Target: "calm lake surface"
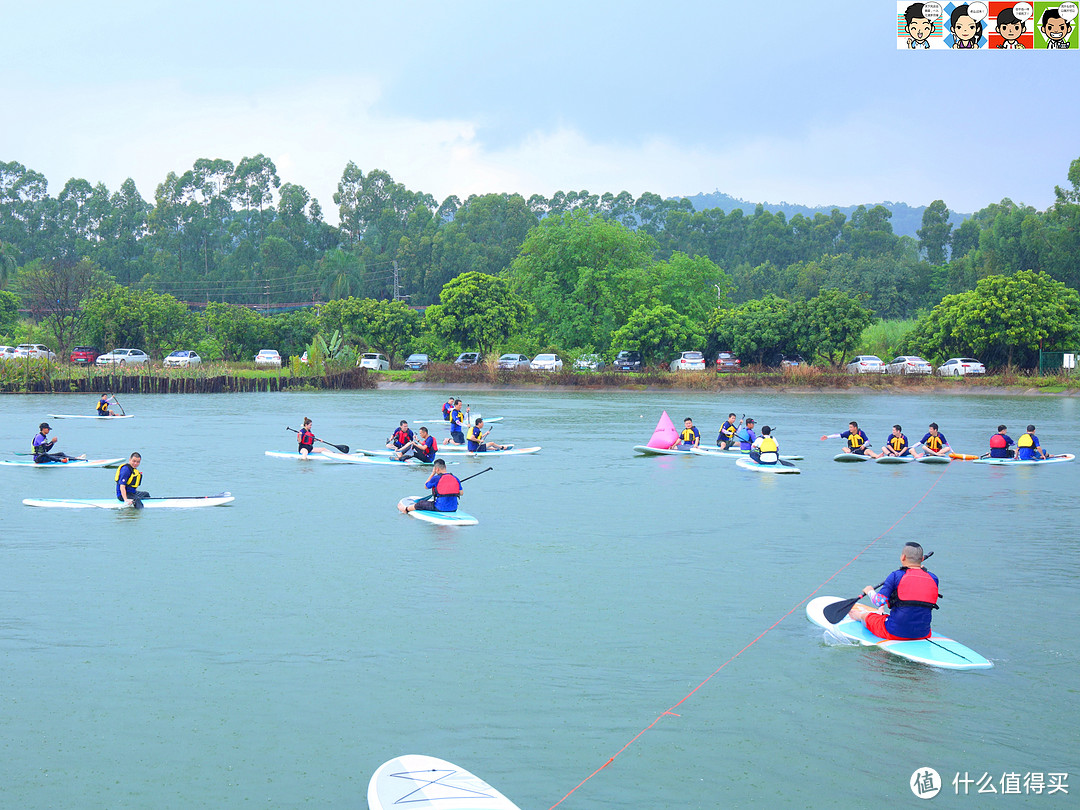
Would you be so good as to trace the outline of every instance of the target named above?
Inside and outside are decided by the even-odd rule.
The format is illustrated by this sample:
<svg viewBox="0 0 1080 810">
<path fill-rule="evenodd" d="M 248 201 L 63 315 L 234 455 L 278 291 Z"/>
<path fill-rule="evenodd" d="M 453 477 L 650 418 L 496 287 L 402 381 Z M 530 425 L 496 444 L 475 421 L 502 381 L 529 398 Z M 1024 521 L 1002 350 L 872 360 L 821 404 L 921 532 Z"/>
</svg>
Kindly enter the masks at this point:
<svg viewBox="0 0 1080 810">
<path fill-rule="evenodd" d="M 462 397 L 488 416 L 504 416 L 490 438 L 544 447 L 539 455 L 461 461 L 450 469 L 462 478 L 491 464 L 494 470 L 466 484 L 462 507 L 481 519 L 476 528 L 442 528 L 404 517 L 394 508 L 401 496 L 423 493 L 425 470 L 271 459 L 263 451 L 296 448 L 291 428 L 312 417 L 318 437 L 357 448 L 379 448 L 400 418 L 435 417 L 449 390 L 122 397 L 131 421 L 51 420 L 59 449 L 101 457 L 143 453 L 144 488 L 155 495 L 235 494 L 229 507 L 170 511 L 39 510 L 21 505 L 24 497 L 111 497 L 115 470 L 0 469 L 0 806 L 7 808 L 366 807 L 367 779 L 382 762 L 406 752 L 441 756 L 481 775 L 526 810 L 550 808 L 670 708 L 701 687 L 559 805 L 564 808 L 867 807 L 880 802 L 919 803 L 907 784 L 914 770 L 932 766 L 946 781 L 936 805 L 1075 807 L 1080 789 L 1080 624 L 1075 607 L 1080 561 L 1079 463 L 1013 470 L 956 462 L 946 467 L 835 464 L 840 441 L 819 442 L 855 417 L 879 447 L 897 421 L 914 443 L 935 420 L 956 450 L 981 454 L 999 422 L 1016 438 L 1031 421 L 1051 452 L 1080 452 L 1079 402 L 1070 398 L 941 395 L 470 392 Z M 944 598 L 934 626 L 993 660 L 989 672 L 948 672 L 913 664 L 878 650 L 827 644 L 801 606 L 814 593 L 851 596 L 885 578 L 909 538 L 932 550 Z M 647 442 L 663 409 L 678 423 L 692 415 L 710 445 L 729 409 L 775 427 L 783 452 L 804 454 L 800 476 L 766 476 L 738 469 L 732 460 L 634 456 L 631 447 Z M 55 395 L 2 397 L 4 451 L 23 451 L 49 413 L 92 413 L 94 398 Z M 1069 793 L 1001 796 L 1003 775 L 1068 773 Z M 953 776 L 992 777 L 997 796 L 955 796 Z"/>
</svg>

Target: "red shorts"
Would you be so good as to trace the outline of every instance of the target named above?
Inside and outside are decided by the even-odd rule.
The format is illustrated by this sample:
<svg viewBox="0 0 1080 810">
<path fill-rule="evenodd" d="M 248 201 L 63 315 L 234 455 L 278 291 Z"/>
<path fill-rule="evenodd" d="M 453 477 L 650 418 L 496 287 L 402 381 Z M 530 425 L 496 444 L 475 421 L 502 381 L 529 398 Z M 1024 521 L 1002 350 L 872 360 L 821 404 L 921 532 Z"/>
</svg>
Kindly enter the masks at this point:
<svg viewBox="0 0 1080 810">
<path fill-rule="evenodd" d="M 874 612 L 866 615 L 865 620 L 865 624 L 867 628 L 873 635 L 886 640 L 913 640 L 896 636 L 888 632 L 884 624 L 888 615 Z M 928 638 L 929 636 L 923 637 Z"/>
</svg>

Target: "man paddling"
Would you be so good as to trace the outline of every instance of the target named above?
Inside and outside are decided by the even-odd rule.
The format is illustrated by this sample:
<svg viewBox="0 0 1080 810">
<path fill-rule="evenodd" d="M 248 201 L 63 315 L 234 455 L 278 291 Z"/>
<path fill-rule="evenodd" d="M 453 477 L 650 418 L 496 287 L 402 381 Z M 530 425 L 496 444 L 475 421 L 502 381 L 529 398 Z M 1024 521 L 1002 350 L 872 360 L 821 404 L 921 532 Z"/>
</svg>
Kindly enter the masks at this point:
<svg viewBox="0 0 1080 810">
<path fill-rule="evenodd" d="M 872 634 L 883 639 L 902 640 L 920 639 L 929 637 L 931 630 L 932 610 L 938 607 L 938 577 L 922 567 L 924 553 L 922 545 L 910 541 L 903 548 L 900 561 L 902 566 L 888 575 L 884 583 L 876 590 L 871 586 L 864 587 L 864 593 L 877 608 L 888 606 L 891 613 L 885 614 L 856 603 L 849 612 L 851 618 L 863 623 Z"/>
<path fill-rule="evenodd" d="M 462 493 L 461 482 L 455 475 L 446 472 L 446 465 L 444 459 L 435 459 L 433 473 L 426 483 L 426 488 L 432 490 L 432 495 L 426 498 L 399 508 L 402 512 L 407 513 L 418 509 L 428 511 L 453 512 L 457 510 L 459 497 Z"/>
<path fill-rule="evenodd" d="M 742 420 L 735 422 L 736 414 L 731 412 L 725 421 L 722 425 L 719 431 L 716 443 L 721 450 L 726 450 L 733 446 L 736 440 L 736 434 L 738 429 L 742 424 Z"/>
<path fill-rule="evenodd" d="M 116 498 L 129 506 L 135 505 L 137 501 L 150 497 L 148 492 L 138 491 L 142 481 L 142 472 L 138 470 L 141 463 L 141 454 L 133 451 L 125 464 L 118 469 L 115 479 L 116 483 Z"/>
<path fill-rule="evenodd" d="M 469 452 L 485 452 L 491 450 L 505 450 L 508 446 L 492 442 L 487 442 L 486 439 L 491 431 L 490 427 L 485 433 L 483 429 L 484 420 L 480 417 L 477 417 L 473 426 L 470 428 L 466 437 L 467 448 Z"/>
<path fill-rule="evenodd" d="M 104 393 L 101 397 L 96 407 L 96 415 L 102 417 L 109 417 L 117 415 L 110 408 L 111 395 L 108 393 Z"/>
<path fill-rule="evenodd" d="M 51 426 L 46 422 L 39 424 L 39 433 L 34 436 L 32 441 L 33 455 L 33 461 L 38 464 L 49 463 L 68 463 L 69 457 L 63 452 L 52 453 L 51 450 L 58 440 L 57 438 L 48 439 Z"/>
<path fill-rule="evenodd" d="M 739 442 L 739 448 L 742 453 L 749 453 L 758 437 L 754 430 L 756 424 L 754 419 L 750 418 L 745 420 L 744 426 L 738 429 L 734 436 Z"/>
</svg>

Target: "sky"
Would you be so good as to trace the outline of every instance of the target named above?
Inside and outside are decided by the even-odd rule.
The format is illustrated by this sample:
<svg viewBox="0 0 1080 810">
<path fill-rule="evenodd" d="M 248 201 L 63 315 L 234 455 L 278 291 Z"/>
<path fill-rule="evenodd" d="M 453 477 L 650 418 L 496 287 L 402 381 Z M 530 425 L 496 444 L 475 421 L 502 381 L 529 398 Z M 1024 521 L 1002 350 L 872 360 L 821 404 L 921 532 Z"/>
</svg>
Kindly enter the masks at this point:
<svg viewBox="0 0 1080 810">
<path fill-rule="evenodd" d="M 896 48 L 896 6 L 888 0 L 750 3 L 686 0 L 669 4 L 634 2 L 413 2 L 228 0 L 184 2 L 19 3 L 0 0 L 6 35 L 0 70 L 0 162 L 18 162 L 47 176 L 54 197 L 70 177 L 103 183 L 113 192 L 130 176 L 148 202 L 169 171 L 184 173 L 199 158 L 271 157 L 282 181 L 302 185 L 319 200 L 328 221 L 338 221 L 332 197 L 346 164 L 383 170 L 410 189 L 443 198 L 495 192 L 550 195 L 557 190 L 686 196 L 717 191 L 754 202 L 842 205 L 894 201 L 919 206 L 941 198 L 952 210 L 969 213 L 1006 197 L 1044 210 L 1080 152 L 1080 108 L 1074 96 L 1080 53 L 1071 51 L 903 51 Z"/>
</svg>

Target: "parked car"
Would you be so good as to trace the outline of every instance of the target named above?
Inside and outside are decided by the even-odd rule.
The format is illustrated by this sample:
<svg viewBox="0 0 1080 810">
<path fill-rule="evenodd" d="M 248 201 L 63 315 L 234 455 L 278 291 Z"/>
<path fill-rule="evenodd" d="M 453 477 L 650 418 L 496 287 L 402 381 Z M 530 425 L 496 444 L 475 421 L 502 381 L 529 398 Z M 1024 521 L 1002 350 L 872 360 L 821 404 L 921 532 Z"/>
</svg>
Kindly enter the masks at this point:
<svg viewBox="0 0 1080 810">
<path fill-rule="evenodd" d="M 426 369 L 430 363 L 430 357 L 426 354 L 413 353 L 407 358 L 404 364 L 404 368 L 408 370 L 413 370 L 417 371 Z"/>
<path fill-rule="evenodd" d="M 16 350 L 14 346 L 0 345 L 0 360 L 5 360 L 14 359 Z"/>
<path fill-rule="evenodd" d="M 95 364 L 99 366 L 115 365 L 119 366 L 141 364 L 147 364 L 151 358 L 142 350 L 133 348 L 115 348 L 110 352 L 100 355 L 96 359 Z"/>
<path fill-rule="evenodd" d="M 780 363 L 781 368 L 790 367 L 796 367 L 807 364 L 802 356 L 798 354 L 793 355 L 785 355 Z"/>
<path fill-rule="evenodd" d="M 563 367 L 563 361 L 555 354 L 546 353 L 536 355 L 530 363 L 530 368 L 535 371 L 560 371 Z"/>
<path fill-rule="evenodd" d="M 951 358 L 942 365 L 937 368 L 937 373 L 942 376 L 963 376 L 973 374 L 985 374 L 986 370 L 984 364 L 973 358 Z"/>
<path fill-rule="evenodd" d="M 855 356 L 845 367 L 847 373 L 851 374 L 868 373 L 885 373 L 885 369 L 881 359 L 876 356 L 870 355 L 866 356 Z"/>
<path fill-rule="evenodd" d="M 365 353 L 358 359 L 357 366 L 359 367 L 371 370 L 385 371 L 390 369 L 390 363 L 386 357 L 380 353 Z"/>
<path fill-rule="evenodd" d="M 15 358 L 23 358 L 55 360 L 55 353 L 51 351 L 43 344 L 19 344 L 15 350 Z"/>
<path fill-rule="evenodd" d="M 528 357 L 522 354 L 507 353 L 500 356 L 497 361 L 497 368 L 503 370 L 514 370 L 523 369 L 528 370 L 530 367 L 530 361 Z"/>
<path fill-rule="evenodd" d="M 460 367 L 468 367 L 478 365 L 481 361 L 481 355 L 477 352 L 465 352 L 460 354 L 454 361 L 454 365 Z"/>
<path fill-rule="evenodd" d="M 931 374 L 933 369 L 929 363 L 921 358 L 916 356 L 898 356 L 885 366 L 886 373 L 893 374 Z"/>
<path fill-rule="evenodd" d="M 277 350 L 267 349 L 262 349 L 254 358 L 254 364 L 257 366 L 275 367 L 280 368 L 282 364 L 282 358 Z"/>
<path fill-rule="evenodd" d="M 633 372 L 639 372 L 644 370 L 644 364 L 641 353 L 636 351 L 620 351 L 613 362 L 613 368 L 618 371 Z"/>
<path fill-rule="evenodd" d="M 729 351 L 723 350 L 718 352 L 715 364 L 716 372 L 721 373 L 738 372 L 741 368 L 741 360 Z"/>
<path fill-rule="evenodd" d="M 605 367 L 605 362 L 599 354 L 585 354 L 575 360 L 573 366 L 575 370 L 599 371 Z"/>
<path fill-rule="evenodd" d="M 163 359 L 163 366 L 166 368 L 176 368 L 189 367 L 201 364 L 201 358 L 194 350 L 176 350 Z"/>
<path fill-rule="evenodd" d="M 676 358 L 670 362 L 669 367 L 670 371 L 704 371 L 706 367 L 704 355 L 699 351 L 684 351 Z"/>
<path fill-rule="evenodd" d="M 96 348 L 87 346 L 75 346 L 72 351 L 69 358 L 69 362 L 76 364 L 94 364 L 99 354 Z"/>
</svg>

